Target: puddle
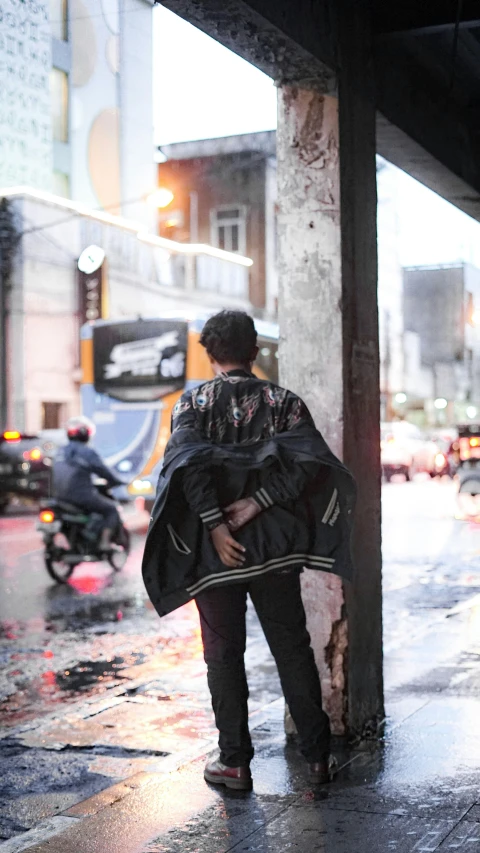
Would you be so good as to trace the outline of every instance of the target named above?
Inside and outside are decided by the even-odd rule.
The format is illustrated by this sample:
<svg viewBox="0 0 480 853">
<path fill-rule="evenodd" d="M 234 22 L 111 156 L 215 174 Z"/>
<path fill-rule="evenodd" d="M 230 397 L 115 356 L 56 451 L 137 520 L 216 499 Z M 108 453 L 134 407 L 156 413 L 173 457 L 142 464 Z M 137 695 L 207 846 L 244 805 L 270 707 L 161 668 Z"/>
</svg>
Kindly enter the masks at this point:
<svg viewBox="0 0 480 853">
<path fill-rule="evenodd" d="M 133 653 L 127 657 L 115 657 L 110 660 L 94 660 L 79 662 L 69 669 L 56 674 L 55 682 L 60 690 L 70 692 L 83 692 L 88 690 L 94 685 L 101 681 L 108 682 L 121 676 L 121 669 L 134 665 L 142 663 L 146 657 L 141 653 Z"/>
<path fill-rule="evenodd" d="M 0 715 L 3 725 L 10 726 L 21 724 L 39 716 L 38 700 L 41 700 L 42 714 L 47 713 L 60 704 L 77 702 L 80 696 L 94 696 L 103 693 L 114 681 L 123 679 L 122 670 L 142 664 L 146 655 L 138 651 L 131 654 L 106 660 L 94 660 L 80 661 L 70 668 L 59 672 L 48 670 L 39 677 L 32 680 L 25 687 L 10 695 L 0 702 Z"/>
</svg>

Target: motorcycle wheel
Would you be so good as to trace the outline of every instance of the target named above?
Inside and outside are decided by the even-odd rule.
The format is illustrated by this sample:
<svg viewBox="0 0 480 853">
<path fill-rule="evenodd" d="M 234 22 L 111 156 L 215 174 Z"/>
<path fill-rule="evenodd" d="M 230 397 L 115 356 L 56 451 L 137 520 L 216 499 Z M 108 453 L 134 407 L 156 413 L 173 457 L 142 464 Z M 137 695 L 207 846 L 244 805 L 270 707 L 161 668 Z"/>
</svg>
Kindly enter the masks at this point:
<svg viewBox="0 0 480 853">
<path fill-rule="evenodd" d="M 107 559 L 112 568 L 117 572 L 121 571 L 124 567 L 130 551 L 130 534 L 122 524 L 118 530 L 116 535 L 112 540 L 113 544 L 120 547 L 121 550 L 117 550 L 110 552 Z"/>
<path fill-rule="evenodd" d="M 65 562 L 62 558 L 67 552 L 57 548 L 55 551 L 46 551 L 45 556 L 45 564 L 48 574 L 58 583 L 66 583 L 74 571 L 75 564 Z"/>
</svg>

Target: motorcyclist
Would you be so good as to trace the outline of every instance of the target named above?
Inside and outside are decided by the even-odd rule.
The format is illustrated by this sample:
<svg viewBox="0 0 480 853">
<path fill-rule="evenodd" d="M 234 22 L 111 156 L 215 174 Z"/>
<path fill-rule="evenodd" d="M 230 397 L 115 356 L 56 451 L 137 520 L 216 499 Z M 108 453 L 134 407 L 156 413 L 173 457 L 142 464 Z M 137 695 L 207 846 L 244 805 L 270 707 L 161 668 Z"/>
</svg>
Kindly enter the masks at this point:
<svg viewBox="0 0 480 853">
<path fill-rule="evenodd" d="M 67 445 L 59 449 L 53 467 L 53 489 L 55 498 L 69 502 L 91 513 L 97 513 L 103 517 L 102 533 L 99 545 L 100 550 L 107 551 L 111 546 L 111 537 L 120 522 L 119 516 L 114 502 L 99 493 L 91 481 L 93 473 L 106 481 L 110 487 L 121 485 L 122 481 L 113 474 L 93 448 L 87 446 L 90 439 L 95 433 L 95 424 L 84 416 L 72 417 L 67 423 L 66 430 L 69 441 Z"/>
</svg>

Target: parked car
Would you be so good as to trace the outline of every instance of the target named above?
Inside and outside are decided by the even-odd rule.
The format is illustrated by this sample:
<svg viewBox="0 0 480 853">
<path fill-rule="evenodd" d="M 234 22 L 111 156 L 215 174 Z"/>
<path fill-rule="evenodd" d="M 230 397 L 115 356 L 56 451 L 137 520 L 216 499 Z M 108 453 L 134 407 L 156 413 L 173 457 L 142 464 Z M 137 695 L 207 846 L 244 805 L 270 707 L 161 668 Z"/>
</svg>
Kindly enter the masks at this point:
<svg viewBox="0 0 480 853">
<path fill-rule="evenodd" d="M 416 474 L 423 472 L 427 473 L 432 477 L 442 473 L 445 463 L 444 457 L 440 455 L 439 449 L 435 442 L 428 440 L 417 426 L 406 421 L 386 423 L 381 424 L 381 456 L 382 472 L 386 482 L 390 481 L 394 474 L 403 474 L 408 481 Z"/>
<path fill-rule="evenodd" d="M 64 440 L 65 431 L 55 431 L 55 435 L 51 435 L 51 431 L 44 431 L 37 434 L 31 435 L 15 430 L 8 430 L 0 434 L 0 512 L 4 512 L 11 500 L 15 496 L 25 499 L 37 501 L 50 495 L 52 461 L 58 447 Z"/>
</svg>

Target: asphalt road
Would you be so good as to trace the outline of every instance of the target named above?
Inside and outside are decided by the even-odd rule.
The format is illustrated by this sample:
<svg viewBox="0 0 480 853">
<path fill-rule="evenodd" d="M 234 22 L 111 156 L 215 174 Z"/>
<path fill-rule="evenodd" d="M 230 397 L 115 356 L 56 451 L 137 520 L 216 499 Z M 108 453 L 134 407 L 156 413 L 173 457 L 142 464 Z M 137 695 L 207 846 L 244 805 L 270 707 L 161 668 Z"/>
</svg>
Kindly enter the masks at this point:
<svg viewBox="0 0 480 853">
<path fill-rule="evenodd" d="M 0 781 L 0 839 L 10 837 L 138 770 L 164 772 L 182 757 L 199 754 L 216 740 L 211 714 L 195 605 L 187 606 L 160 621 L 148 602 L 140 572 L 143 537 L 134 535 L 132 553 L 123 571 L 115 575 L 107 565 L 86 564 L 77 569 L 67 585 L 55 585 L 44 570 L 41 541 L 35 530 L 35 515 L 27 512 L 0 518 L 0 653 L 1 657 L 0 710 L 4 732 L 2 747 L 4 772 Z M 480 607 L 470 607 L 480 593 L 480 525 L 455 520 L 455 487 L 449 479 L 432 481 L 421 477 L 411 484 L 399 479 L 383 487 L 383 511 L 385 676 L 387 695 L 401 699 L 403 685 L 422 678 L 442 651 L 442 634 L 431 630 L 462 608 L 469 607 L 468 636 L 448 634 L 446 655 L 465 647 L 480 642 Z M 253 715 L 282 695 L 275 669 L 254 614 L 250 613 L 250 638 L 247 659 Z"/>
</svg>

